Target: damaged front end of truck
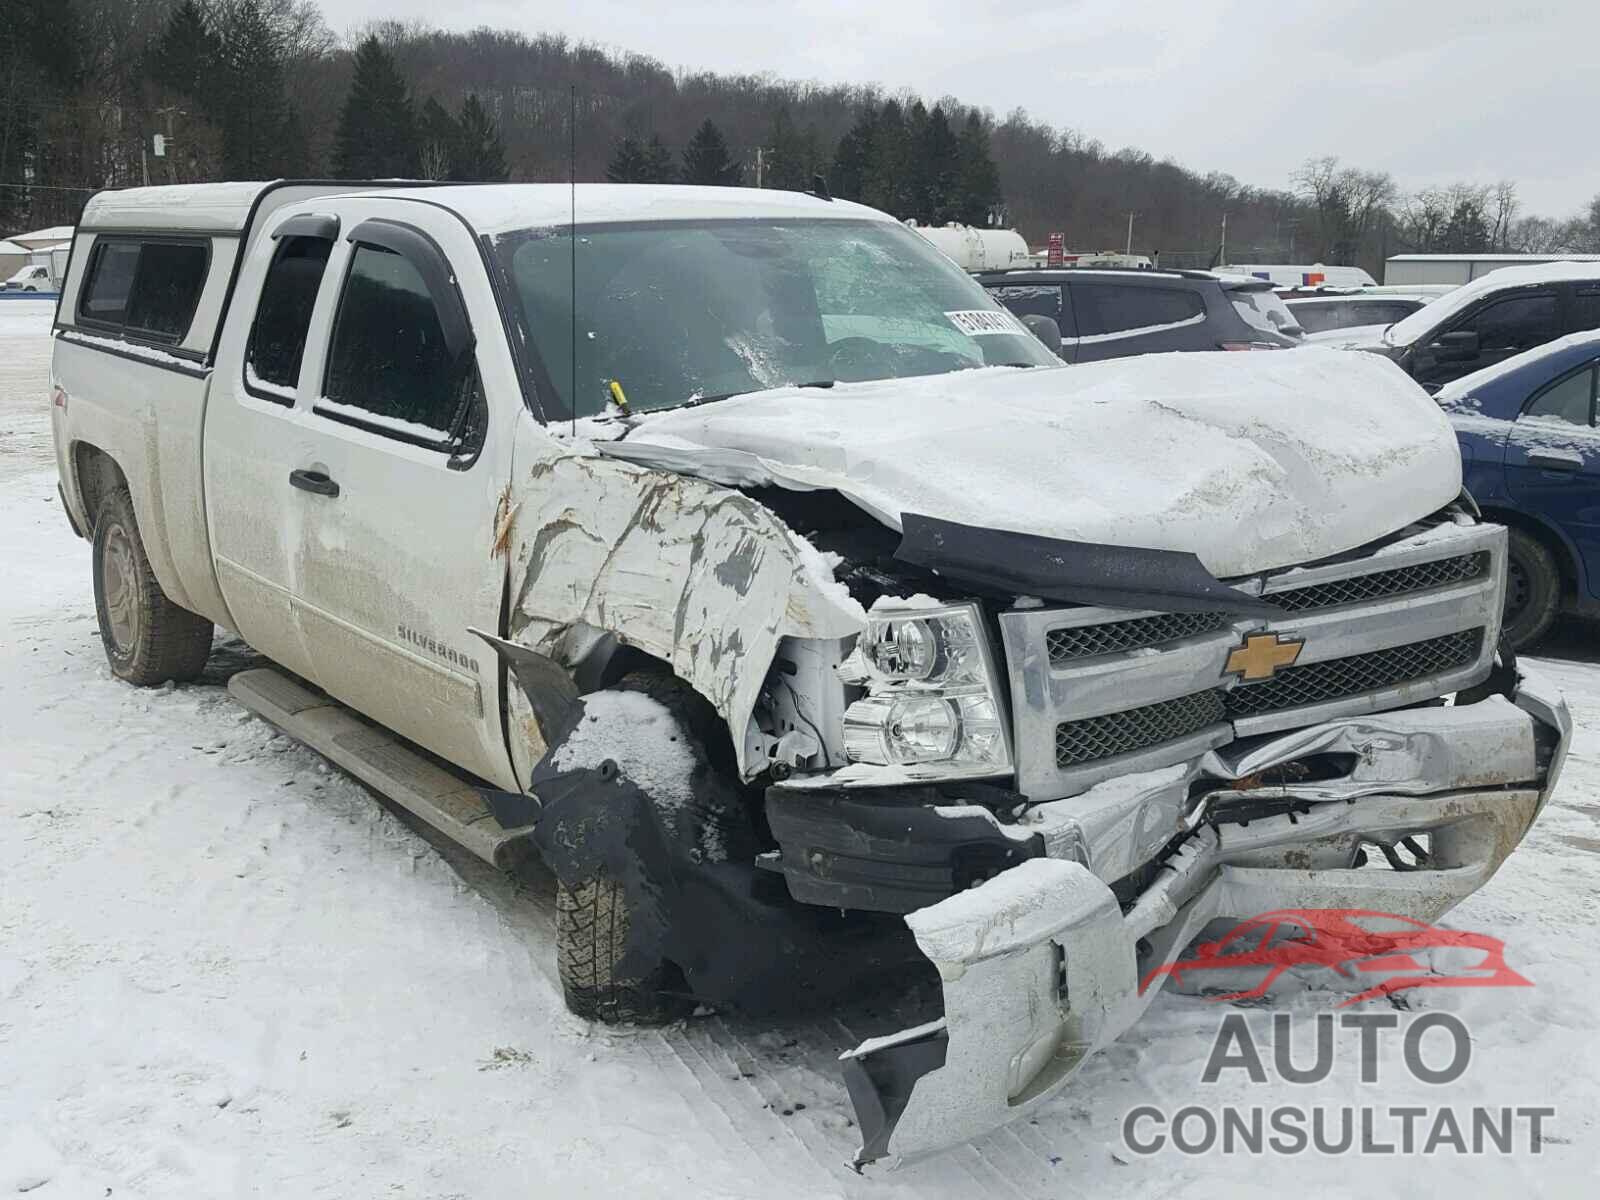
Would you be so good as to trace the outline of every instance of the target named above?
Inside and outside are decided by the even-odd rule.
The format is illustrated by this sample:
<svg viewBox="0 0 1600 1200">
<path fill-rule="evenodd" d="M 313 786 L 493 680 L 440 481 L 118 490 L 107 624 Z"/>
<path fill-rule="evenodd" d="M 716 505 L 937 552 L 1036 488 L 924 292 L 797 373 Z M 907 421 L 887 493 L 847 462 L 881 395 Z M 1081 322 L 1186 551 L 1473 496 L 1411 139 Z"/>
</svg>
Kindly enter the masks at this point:
<svg viewBox="0 0 1600 1200">
<path fill-rule="evenodd" d="M 695 992 L 803 949 L 840 912 L 904 924 L 942 989 L 943 1016 L 849 1050 L 841 1063 L 862 1136 L 858 1162 L 923 1156 L 1027 1116 L 1059 1092 L 1083 1062 L 1138 1020 L 1158 979 L 1210 922 L 1288 908 L 1359 908 L 1432 921 L 1489 879 L 1527 831 L 1558 779 L 1571 730 L 1562 699 L 1497 651 L 1505 574 L 1505 530 L 1481 522 L 1462 493 L 1454 446 L 1430 402 L 1384 362 L 1320 365 L 1148 365 L 1055 372 L 1045 401 L 1015 401 L 1027 374 L 986 372 L 931 384 L 914 409 L 930 426 L 906 435 L 907 389 L 768 394 L 715 411 L 666 414 L 522 455 L 508 638 L 573 679 L 574 705 L 619 647 L 664 663 L 713 708 L 731 740 L 728 789 L 753 798 L 759 817 L 753 855 L 673 840 L 671 824 L 624 795 L 610 817 L 579 820 L 591 788 L 644 772 L 612 758 L 564 771 L 545 751 L 563 731 L 518 700 L 530 789 L 569 814 L 547 851 L 569 871 L 634 869 L 646 845 L 646 887 L 665 913 L 651 949 L 688 962 Z M 1085 499 L 1081 483 L 1115 454 L 1149 485 Z M 1025 409 L 1036 420 L 1004 453 L 982 440 Z M 986 424 L 940 429 L 941 387 Z M 1366 441 L 1329 447 L 1335 400 Z M 739 912 L 774 920 L 741 947 Z M 1018 507 L 1012 475 L 1031 488 L 1032 508 Z"/>
</svg>

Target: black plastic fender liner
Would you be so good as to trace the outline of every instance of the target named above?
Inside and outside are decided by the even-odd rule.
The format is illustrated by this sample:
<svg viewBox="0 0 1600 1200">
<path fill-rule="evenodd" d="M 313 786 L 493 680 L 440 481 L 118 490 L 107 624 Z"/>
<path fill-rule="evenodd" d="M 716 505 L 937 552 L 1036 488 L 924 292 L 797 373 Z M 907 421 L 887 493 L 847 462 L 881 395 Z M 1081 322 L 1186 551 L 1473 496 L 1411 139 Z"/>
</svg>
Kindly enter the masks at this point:
<svg viewBox="0 0 1600 1200">
<path fill-rule="evenodd" d="M 629 921 L 627 944 L 618 974 L 642 978 L 666 960 L 679 966 L 697 998 L 752 1014 L 800 1013 L 861 987 L 864 980 L 876 976 L 905 981 L 910 973 L 934 986 L 938 977 L 901 920 L 875 914 L 848 914 L 792 901 L 781 878 L 753 866 L 758 847 L 741 792 L 707 764 L 693 775 L 695 803 L 674 808 L 657 801 L 607 759 L 593 766 L 565 769 L 554 765 L 564 739 L 583 717 L 584 701 L 579 700 L 568 725 L 533 772 L 529 790 L 537 796 L 538 810 L 531 838 L 549 870 L 566 886 L 575 887 L 602 874 L 623 886 Z"/>
<path fill-rule="evenodd" d="M 1012 531 L 973 527 L 913 513 L 902 513 L 902 540 L 894 556 L 950 579 L 1055 601 L 1167 612 L 1223 612 L 1267 616 L 1281 615 L 1280 608 L 1220 582 L 1193 553 L 1071 541 Z"/>
</svg>

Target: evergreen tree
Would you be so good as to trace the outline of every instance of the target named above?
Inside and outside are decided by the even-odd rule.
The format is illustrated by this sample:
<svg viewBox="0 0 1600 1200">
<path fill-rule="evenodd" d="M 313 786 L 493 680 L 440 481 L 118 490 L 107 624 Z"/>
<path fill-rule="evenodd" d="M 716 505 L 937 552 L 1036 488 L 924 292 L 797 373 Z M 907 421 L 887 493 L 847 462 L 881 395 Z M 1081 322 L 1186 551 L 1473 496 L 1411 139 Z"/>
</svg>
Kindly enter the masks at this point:
<svg viewBox="0 0 1600 1200">
<path fill-rule="evenodd" d="M 810 125 L 803 131 L 796 129 L 787 105 L 775 111 L 766 139 L 769 167 L 763 182 L 766 187 L 799 191 L 811 190 L 814 178 L 823 168 L 815 127 Z"/>
<path fill-rule="evenodd" d="M 369 36 L 356 50 L 352 85 L 340 117 L 335 140 L 335 171 L 343 179 L 371 179 L 415 176 L 419 168 L 416 120 L 410 95 L 392 57 L 375 36 Z"/>
<path fill-rule="evenodd" d="M 829 182 L 831 193 L 845 199 L 859 201 L 863 200 L 876 126 L 877 114 L 874 108 L 868 107 L 840 140 L 833 159 L 832 177 Z"/>
<path fill-rule="evenodd" d="M 628 184 L 646 182 L 646 172 L 645 151 L 638 139 L 632 136 L 624 136 L 617 142 L 615 151 L 606 170 L 606 177 L 610 182 Z"/>
<path fill-rule="evenodd" d="M 204 103 L 215 97 L 221 48 L 205 7 L 197 0 L 184 0 L 171 13 L 150 54 L 147 73 L 155 83 L 192 101 Z"/>
<path fill-rule="evenodd" d="M 969 113 L 959 138 L 959 157 L 960 169 L 957 205 L 954 219 L 970 225 L 983 225 L 988 223 L 990 216 L 1002 203 L 998 171 L 991 155 L 988 128 L 978 112 Z"/>
<path fill-rule="evenodd" d="M 419 141 L 419 165 L 421 177 L 432 180 L 450 179 L 461 148 L 462 132 L 457 122 L 434 97 L 430 96 L 423 105 L 418 118 Z"/>
<path fill-rule="evenodd" d="M 684 183 L 720 186 L 739 186 L 742 181 L 743 169 L 741 164 L 730 159 L 724 137 L 716 125 L 708 117 L 692 137 L 683 154 L 682 179 Z"/>
<path fill-rule="evenodd" d="M 286 125 L 290 113 L 284 87 L 284 53 L 279 37 L 259 0 L 241 0 L 230 10 L 220 40 L 217 116 L 223 139 L 223 171 L 231 179 L 269 178 L 283 173 Z"/>
<path fill-rule="evenodd" d="M 661 140 L 659 135 L 653 133 L 649 141 L 643 148 L 644 168 L 644 183 L 672 183 L 678 177 L 673 155 Z"/>
<path fill-rule="evenodd" d="M 509 177 L 504 146 L 498 127 L 476 95 L 470 93 L 463 102 L 456 124 L 459 133 L 449 178 L 454 181 L 477 182 L 505 182 Z"/>
<path fill-rule="evenodd" d="M 862 198 L 866 203 L 903 219 L 912 215 L 910 164 L 911 153 L 904 112 L 896 101 L 887 101 L 876 120 L 868 155 Z"/>
<path fill-rule="evenodd" d="M 936 106 L 928 115 L 921 129 L 915 157 L 920 167 L 921 194 L 918 198 L 919 218 L 933 224 L 942 224 L 956 219 L 959 210 L 960 150 L 958 139 L 950 127 L 942 107 Z"/>
</svg>

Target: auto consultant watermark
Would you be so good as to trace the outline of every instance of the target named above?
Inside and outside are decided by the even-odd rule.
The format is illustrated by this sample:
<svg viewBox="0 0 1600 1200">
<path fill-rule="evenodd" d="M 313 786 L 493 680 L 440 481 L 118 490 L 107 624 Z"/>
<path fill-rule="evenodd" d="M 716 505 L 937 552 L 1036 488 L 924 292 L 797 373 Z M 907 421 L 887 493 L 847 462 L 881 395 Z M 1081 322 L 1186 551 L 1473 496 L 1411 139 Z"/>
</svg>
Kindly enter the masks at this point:
<svg viewBox="0 0 1600 1200">
<path fill-rule="evenodd" d="M 1331 972 L 1344 987 L 1341 1009 L 1422 987 L 1527 987 L 1533 984 L 1505 964 L 1503 942 L 1485 935 L 1438 929 L 1407 918 L 1358 910 L 1286 910 L 1252 918 L 1182 959 L 1152 971 L 1141 984 L 1147 989 L 1164 976 L 1200 984 L 1212 1000 L 1246 1001 L 1261 998 L 1284 973 Z M 1122 1142 L 1132 1154 L 1369 1155 L 1540 1155 L 1556 1113 L 1553 1105 L 1190 1103 L 1172 1109 L 1149 1103 L 1129 1109 L 1121 1123 Z M 1239 1080 L 1249 1085 L 1318 1085 L 1354 1063 L 1361 1085 L 1393 1085 L 1397 1077 L 1444 1089 L 1465 1079 L 1471 1067 L 1474 1043 L 1462 1019 L 1445 1012 L 1404 1013 L 1391 1011 L 1316 1013 L 1311 1046 L 1306 1046 L 1306 1021 L 1283 1011 L 1272 1015 L 1270 1047 L 1262 1048 L 1243 1012 L 1224 1016 L 1198 1081 L 1204 1086 Z"/>
</svg>

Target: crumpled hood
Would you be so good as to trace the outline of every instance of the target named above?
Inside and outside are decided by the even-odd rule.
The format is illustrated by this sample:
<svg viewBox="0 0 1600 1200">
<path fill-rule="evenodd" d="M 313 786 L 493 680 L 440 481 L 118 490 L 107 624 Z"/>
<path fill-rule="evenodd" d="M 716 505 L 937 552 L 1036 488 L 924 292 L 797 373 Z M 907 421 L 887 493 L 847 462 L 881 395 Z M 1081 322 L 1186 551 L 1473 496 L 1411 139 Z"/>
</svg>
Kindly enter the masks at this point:
<svg viewBox="0 0 1600 1200">
<path fill-rule="evenodd" d="M 623 441 L 596 444 L 600 453 L 733 485 L 836 490 L 896 530 L 905 511 L 965 524 L 1086 542 L 1192 552 L 1218 577 L 1233 577 L 1314 560 L 1354 548 L 1440 509 L 1461 491 L 1460 452 L 1447 418 L 1419 387 L 1384 357 L 1307 348 L 1287 352 L 1163 354 L 1065 368 L 997 368 L 817 389 L 784 388 L 642 418 Z"/>
</svg>

